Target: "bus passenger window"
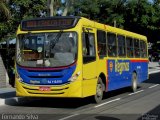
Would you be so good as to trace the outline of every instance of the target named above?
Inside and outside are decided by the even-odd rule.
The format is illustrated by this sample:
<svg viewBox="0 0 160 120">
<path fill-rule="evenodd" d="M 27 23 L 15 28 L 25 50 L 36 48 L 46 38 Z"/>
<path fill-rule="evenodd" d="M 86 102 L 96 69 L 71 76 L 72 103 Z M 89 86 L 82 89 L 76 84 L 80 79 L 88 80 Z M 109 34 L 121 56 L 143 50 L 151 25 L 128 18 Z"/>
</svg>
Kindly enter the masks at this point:
<svg viewBox="0 0 160 120">
<path fill-rule="evenodd" d="M 136 58 L 140 58 L 140 44 L 138 39 L 134 39 L 134 50 L 135 56 Z"/>
<path fill-rule="evenodd" d="M 140 50 L 141 58 L 143 58 L 147 57 L 147 47 L 146 42 L 141 40 L 140 43 Z"/>
<path fill-rule="evenodd" d="M 92 33 L 83 33 L 83 51 L 82 49 L 83 53 L 83 63 L 86 63 L 91 62 L 96 60 L 95 45 L 95 41 L 94 34 Z"/>
<path fill-rule="evenodd" d="M 107 55 L 105 54 L 107 53 L 106 50 L 106 33 L 107 32 L 103 31 L 98 30 L 97 32 L 97 36 L 98 50 L 98 54 L 100 57 L 100 58 Z"/>
<path fill-rule="evenodd" d="M 118 42 L 118 56 L 121 57 L 126 57 L 126 51 L 125 38 L 124 36 L 119 35 L 117 36 Z"/>
<path fill-rule="evenodd" d="M 129 37 L 126 37 L 127 51 L 127 57 L 132 58 L 134 57 L 134 52 L 133 43 L 133 39 Z"/>
<path fill-rule="evenodd" d="M 111 57 L 116 57 L 117 55 L 117 51 L 116 38 L 116 34 L 111 33 L 107 33 L 107 39 L 108 43 L 107 41 L 108 45 L 107 49 L 108 53 L 108 56 Z"/>
</svg>

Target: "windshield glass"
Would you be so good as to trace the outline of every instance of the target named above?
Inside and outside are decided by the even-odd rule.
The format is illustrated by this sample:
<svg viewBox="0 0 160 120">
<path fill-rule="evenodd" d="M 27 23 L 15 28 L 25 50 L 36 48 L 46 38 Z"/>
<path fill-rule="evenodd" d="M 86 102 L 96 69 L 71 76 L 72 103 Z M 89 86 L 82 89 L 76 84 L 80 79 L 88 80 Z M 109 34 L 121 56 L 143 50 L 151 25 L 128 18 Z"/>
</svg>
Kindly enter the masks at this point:
<svg viewBox="0 0 160 120">
<path fill-rule="evenodd" d="M 17 63 L 22 66 L 33 67 L 53 67 L 66 66 L 71 64 L 74 62 L 75 62 L 77 54 L 77 34 L 74 32 L 64 32 L 60 31 L 62 32 L 52 33 L 44 33 L 32 34 L 34 33 L 22 34 L 18 35 L 17 46 Z"/>
</svg>

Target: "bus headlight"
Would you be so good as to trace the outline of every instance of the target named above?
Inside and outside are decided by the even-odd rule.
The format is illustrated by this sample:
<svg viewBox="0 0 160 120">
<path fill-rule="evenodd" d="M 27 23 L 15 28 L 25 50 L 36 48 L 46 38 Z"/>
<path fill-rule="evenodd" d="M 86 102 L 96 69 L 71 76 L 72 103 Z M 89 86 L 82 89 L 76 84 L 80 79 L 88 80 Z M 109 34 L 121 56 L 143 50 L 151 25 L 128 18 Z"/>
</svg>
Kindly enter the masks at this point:
<svg viewBox="0 0 160 120">
<path fill-rule="evenodd" d="M 71 77 L 71 78 L 67 80 L 71 82 L 72 82 L 76 80 L 78 77 L 79 75 L 80 77 L 80 70 L 79 72 L 72 76 Z"/>
</svg>

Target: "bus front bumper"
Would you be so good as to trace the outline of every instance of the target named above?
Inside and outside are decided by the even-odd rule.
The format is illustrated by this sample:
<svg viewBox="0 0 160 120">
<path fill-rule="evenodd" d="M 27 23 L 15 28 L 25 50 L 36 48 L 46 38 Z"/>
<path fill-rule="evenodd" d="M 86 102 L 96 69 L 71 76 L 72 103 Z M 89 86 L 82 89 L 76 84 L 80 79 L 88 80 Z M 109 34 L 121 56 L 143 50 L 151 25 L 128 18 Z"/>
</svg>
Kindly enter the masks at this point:
<svg viewBox="0 0 160 120">
<path fill-rule="evenodd" d="M 80 80 L 72 82 L 72 83 L 67 84 L 63 85 L 50 86 L 46 86 L 42 85 L 44 86 L 38 85 L 40 86 L 35 85 L 31 85 L 19 82 L 16 78 L 16 96 L 31 97 L 69 97 L 82 98 L 82 91 L 81 82 Z M 45 87 L 50 89 L 48 90 L 40 90 L 40 87 Z"/>
</svg>

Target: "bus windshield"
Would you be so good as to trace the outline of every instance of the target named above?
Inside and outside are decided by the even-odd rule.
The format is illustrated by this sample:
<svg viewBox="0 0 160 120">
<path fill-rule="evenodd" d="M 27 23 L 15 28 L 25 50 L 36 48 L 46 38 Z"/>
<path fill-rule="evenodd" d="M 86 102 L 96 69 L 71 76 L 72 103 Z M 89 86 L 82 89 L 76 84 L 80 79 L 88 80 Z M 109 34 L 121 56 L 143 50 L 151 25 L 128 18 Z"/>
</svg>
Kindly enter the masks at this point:
<svg viewBox="0 0 160 120">
<path fill-rule="evenodd" d="M 50 33 L 34 33 L 22 34 L 18 35 L 17 42 L 17 63 L 22 66 L 31 67 L 55 67 L 66 66 L 71 64 L 74 63 L 77 57 L 77 36 L 76 32 L 66 32 L 60 31 L 62 32 Z"/>
</svg>

